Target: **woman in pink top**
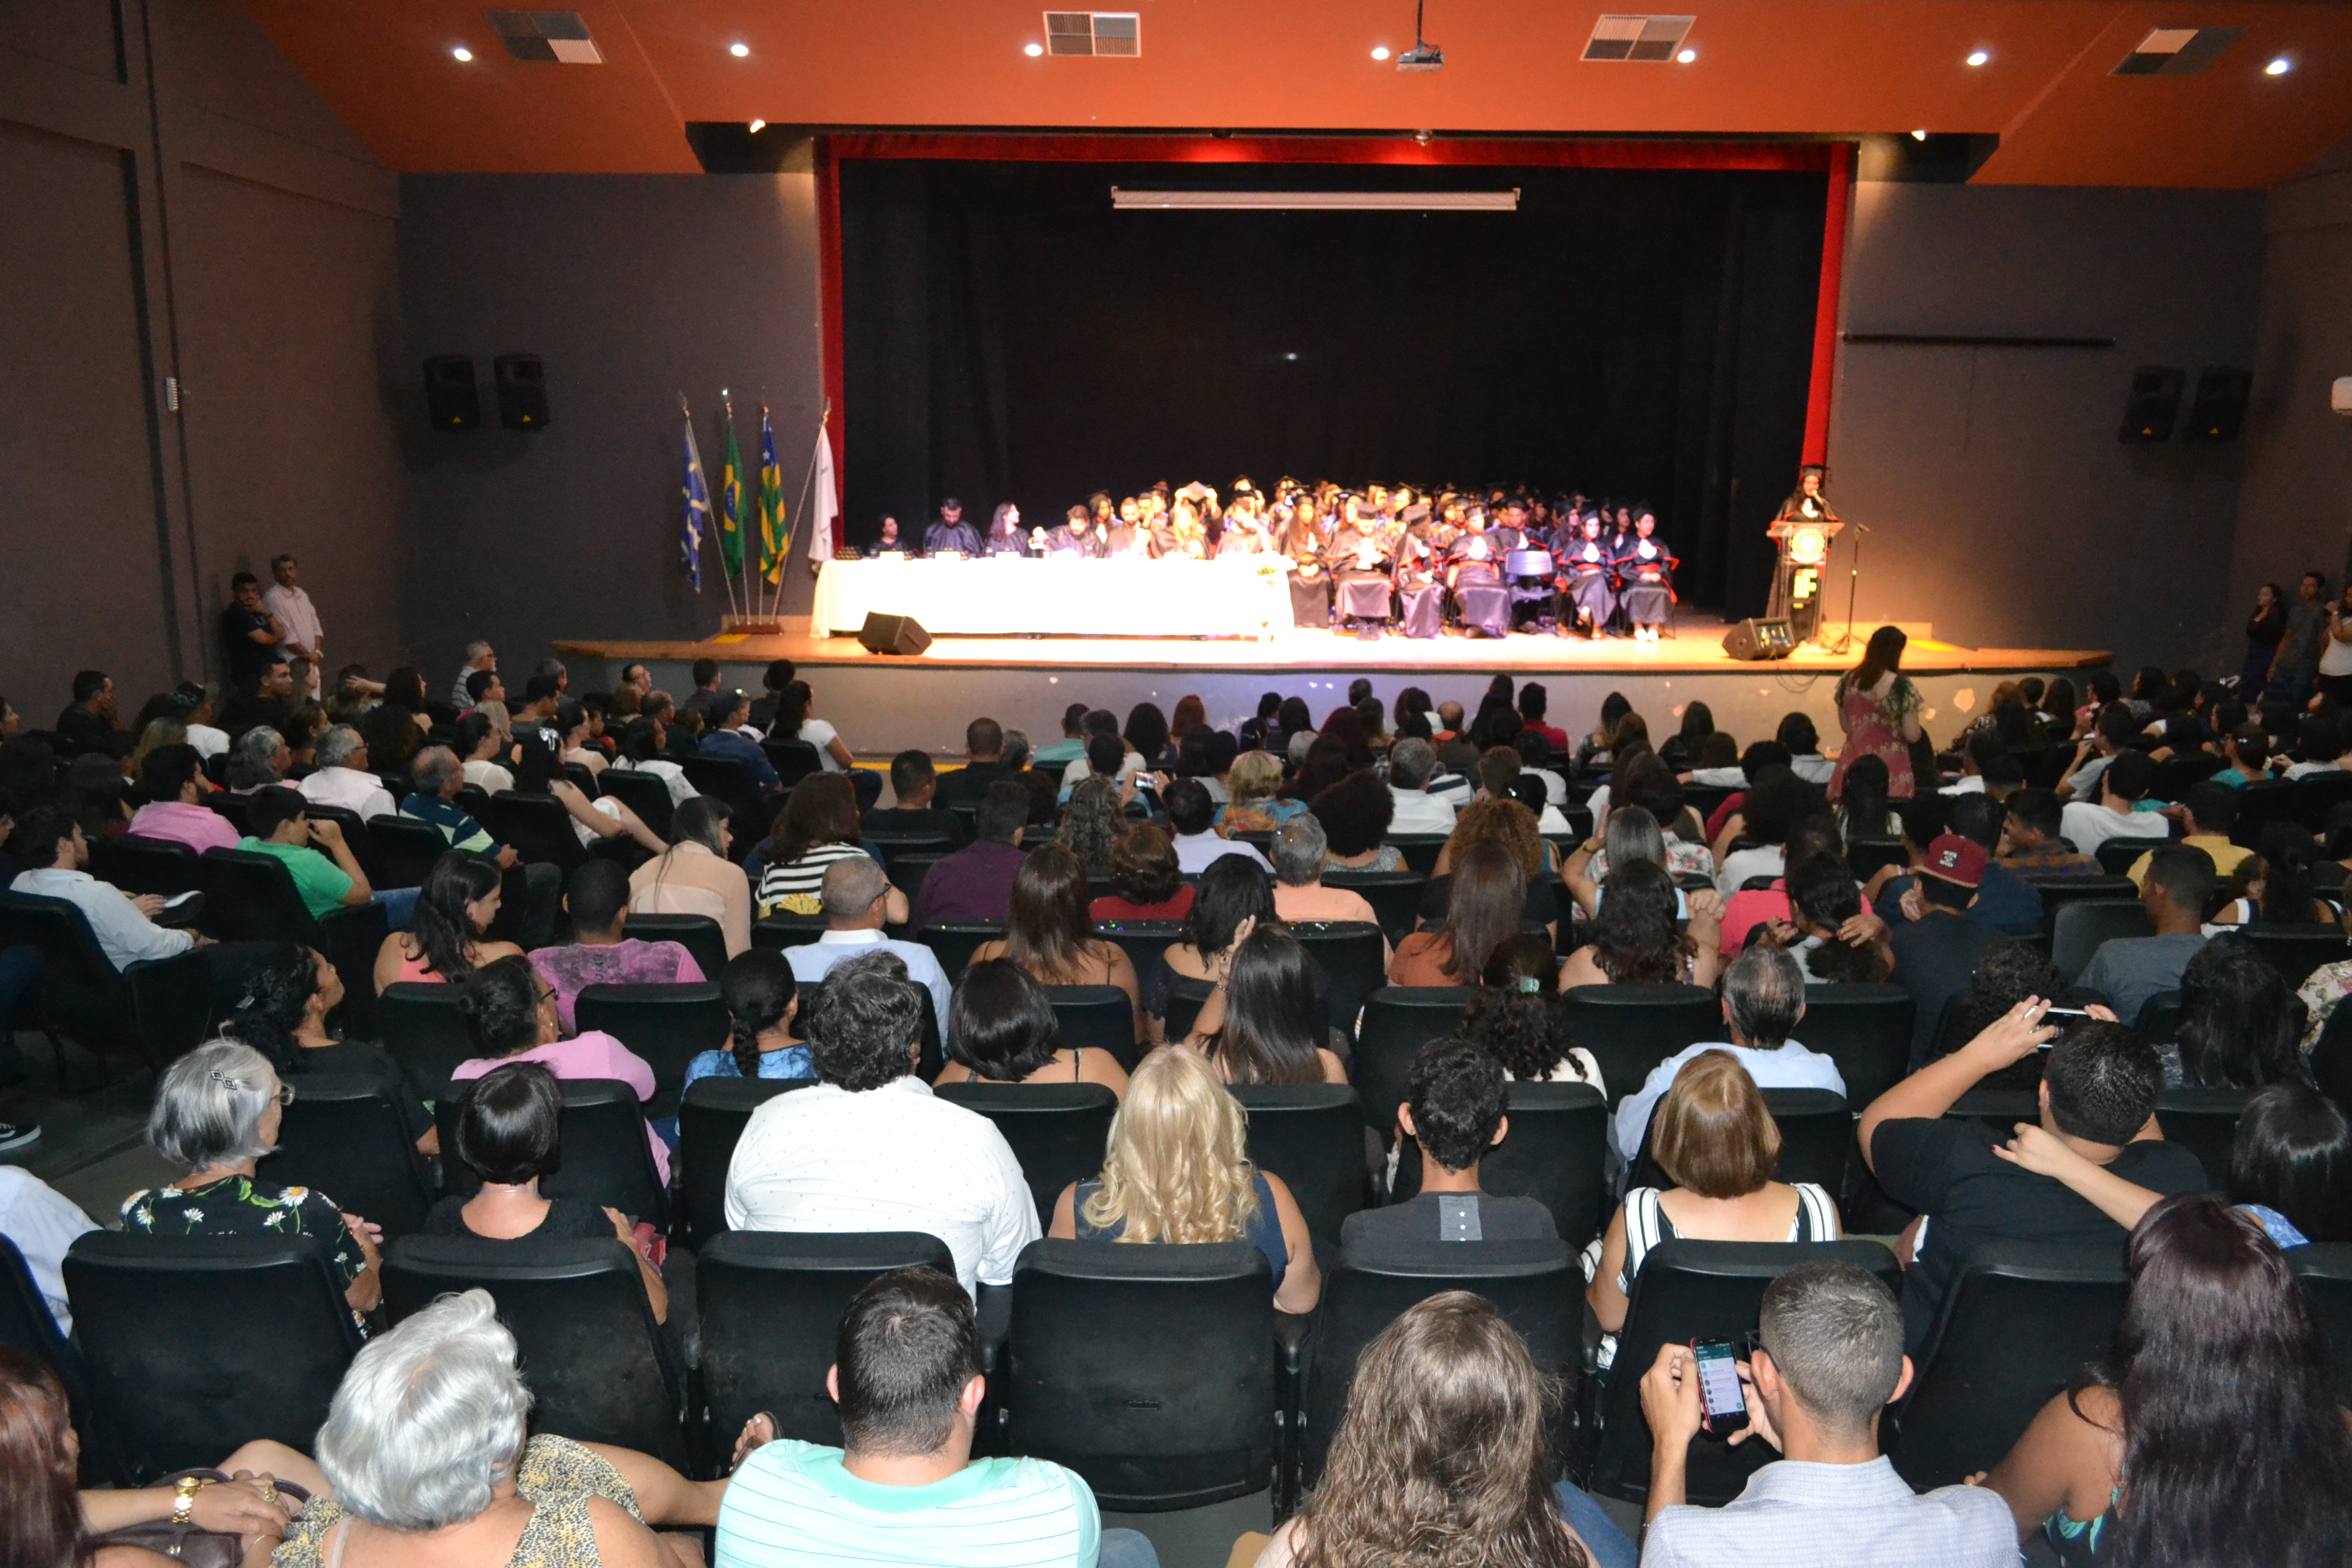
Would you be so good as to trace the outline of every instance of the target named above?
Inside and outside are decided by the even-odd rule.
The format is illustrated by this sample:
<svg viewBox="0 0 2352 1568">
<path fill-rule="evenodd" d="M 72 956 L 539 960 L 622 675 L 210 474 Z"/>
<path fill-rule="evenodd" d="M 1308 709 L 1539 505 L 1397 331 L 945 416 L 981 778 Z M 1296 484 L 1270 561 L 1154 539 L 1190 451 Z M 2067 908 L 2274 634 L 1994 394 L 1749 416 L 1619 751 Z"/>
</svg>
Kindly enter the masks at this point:
<svg viewBox="0 0 2352 1568">
<path fill-rule="evenodd" d="M 381 945 L 372 973 L 377 994 L 394 983 L 442 983 L 459 980 L 481 964 L 523 952 L 516 943 L 482 940 L 499 910 L 502 878 L 497 867 L 481 857 L 453 849 L 437 859 L 424 879 L 408 931 L 391 932 Z"/>
<path fill-rule="evenodd" d="M 138 808 L 127 828 L 128 837 L 184 845 L 200 855 L 211 847 L 235 848 L 240 835 L 226 817 L 202 805 L 201 762 L 194 748 L 184 743 L 160 746 L 147 754 L 141 766 L 141 783 L 149 803 Z"/>
<path fill-rule="evenodd" d="M 454 1082 L 478 1079 L 509 1061 L 530 1061 L 541 1064 L 559 1079 L 615 1079 L 627 1084 L 644 1102 L 655 1096 L 656 1081 L 649 1065 L 613 1037 L 597 1030 L 566 1038 L 562 1034 L 557 992 L 540 976 L 525 957 L 516 954 L 485 964 L 465 979 L 457 1005 L 483 1057 L 466 1060 L 450 1072 Z M 669 1177 L 667 1150 L 648 1127 L 648 1139 L 659 1179 L 666 1186 Z"/>
</svg>

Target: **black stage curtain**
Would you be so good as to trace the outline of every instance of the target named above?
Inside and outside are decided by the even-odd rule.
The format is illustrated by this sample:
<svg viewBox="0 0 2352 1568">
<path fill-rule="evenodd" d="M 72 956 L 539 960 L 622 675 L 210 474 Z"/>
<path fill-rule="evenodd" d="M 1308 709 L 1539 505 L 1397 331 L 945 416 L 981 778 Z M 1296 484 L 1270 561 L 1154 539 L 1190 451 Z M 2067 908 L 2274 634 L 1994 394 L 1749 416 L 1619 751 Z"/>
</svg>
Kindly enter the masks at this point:
<svg viewBox="0 0 2352 1568">
<path fill-rule="evenodd" d="M 1203 479 L 1224 491 L 1236 476 L 1480 486 L 1501 481 L 1650 503 L 1683 563 L 1683 598 L 1737 616 L 1764 608 L 1774 553 L 1762 531 L 1793 482 L 1803 434 L 1826 190 L 1823 174 L 1793 173 L 847 160 L 841 168 L 848 538 L 865 544 L 887 511 L 915 539 L 941 497 L 958 495 L 976 526 L 1003 500 L 1048 527 L 1090 492 Z M 1114 212 L 1111 185 L 1274 189 L 1521 189 L 1514 213 Z"/>
</svg>

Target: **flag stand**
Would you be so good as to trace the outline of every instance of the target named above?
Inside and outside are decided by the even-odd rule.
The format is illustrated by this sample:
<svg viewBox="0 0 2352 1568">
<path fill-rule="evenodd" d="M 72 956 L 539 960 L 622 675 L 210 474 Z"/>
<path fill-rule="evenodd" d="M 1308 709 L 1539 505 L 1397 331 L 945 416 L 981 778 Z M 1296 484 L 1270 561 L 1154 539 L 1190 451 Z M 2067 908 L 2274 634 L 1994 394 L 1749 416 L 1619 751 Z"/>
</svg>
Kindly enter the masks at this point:
<svg viewBox="0 0 2352 1568">
<path fill-rule="evenodd" d="M 787 629 L 781 613 L 782 588 L 781 569 L 772 596 L 759 594 L 750 599 L 755 613 L 722 616 L 722 636 L 782 636 Z M 807 508 L 816 476 L 814 454 L 796 506 L 790 511 L 784 511 L 782 529 L 781 557 L 789 560 L 793 528 L 789 519 Z M 832 410 L 831 400 L 826 399 L 820 416 L 818 440 L 824 440 L 824 427 Z M 763 468 L 766 461 L 765 435 L 765 413 L 763 405 Z M 754 575 L 746 572 L 747 582 Z"/>
</svg>

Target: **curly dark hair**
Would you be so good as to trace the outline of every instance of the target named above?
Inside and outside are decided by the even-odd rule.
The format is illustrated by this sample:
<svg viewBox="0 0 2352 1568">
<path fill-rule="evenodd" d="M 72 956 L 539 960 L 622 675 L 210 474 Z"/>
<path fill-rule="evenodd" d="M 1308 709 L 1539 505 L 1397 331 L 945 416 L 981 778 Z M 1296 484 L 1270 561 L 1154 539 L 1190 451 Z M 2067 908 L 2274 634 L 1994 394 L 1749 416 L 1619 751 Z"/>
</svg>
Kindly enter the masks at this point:
<svg viewBox="0 0 2352 1568">
<path fill-rule="evenodd" d="M 1612 984 L 1679 984 L 1685 980 L 1689 944 L 1675 929 L 1678 904 L 1675 887 L 1664 868 L 1649 860 L 1638 860 L 1611 868 L 1604 881 L 1599 911 L 1591 926 L 1594 961 Z"/>
<path fill-rule="evenodd" d="M 1989 947 L 1979 959 L 1969 985 L 1947 1015 L 1947 1027 L 1934 1048 L 1936 1057 L 1950 1054 L 2029 996 L 2056 997 L 2068 988 L 2047 955 L 2023 942 L 2005 941 Z M 1997 1089 L 2031 1090 L 2040 1082 L 2045 1052 L 2036 1053 L 1985 1077 L 1980 1087 Z"/>
<path fill-rule="evenodd" d="M 220 1034 L 260 1051 L 280 1073 L 303 1070 L 305 1053 L 296 1043 L 295 1036 L 309 1004 L 319 990 L 317 962 L 310 949 L 294 942 L 271 943 L 244 973 L 242 991 L 230 1014 L 217 1026 Z"/>
</svg>

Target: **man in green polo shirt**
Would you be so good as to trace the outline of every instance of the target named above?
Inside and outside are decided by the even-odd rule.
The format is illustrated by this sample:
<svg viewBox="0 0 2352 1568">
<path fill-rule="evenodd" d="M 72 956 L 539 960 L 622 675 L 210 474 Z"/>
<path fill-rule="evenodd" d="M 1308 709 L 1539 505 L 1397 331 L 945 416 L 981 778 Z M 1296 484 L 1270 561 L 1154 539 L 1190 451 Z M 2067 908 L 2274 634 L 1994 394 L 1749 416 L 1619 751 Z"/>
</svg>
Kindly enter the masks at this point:
<svg viewBox="0 0 2352 1568">
<path fill-rule="evenodd" d="M 285 865 L 311 918 L 321 920 L 338 909 L 380 901 L 385 905 L 391 930 L 406 930 L 417 889 L 394 889 L 376 894 L 336 822 L 310 820 L 305 798 L 292 787 L 276 785 L 257 792 L 248 802 L 246 815 L 250 833 L 236 846 L 240 850 L 268 855 Z"/>
</svg>

